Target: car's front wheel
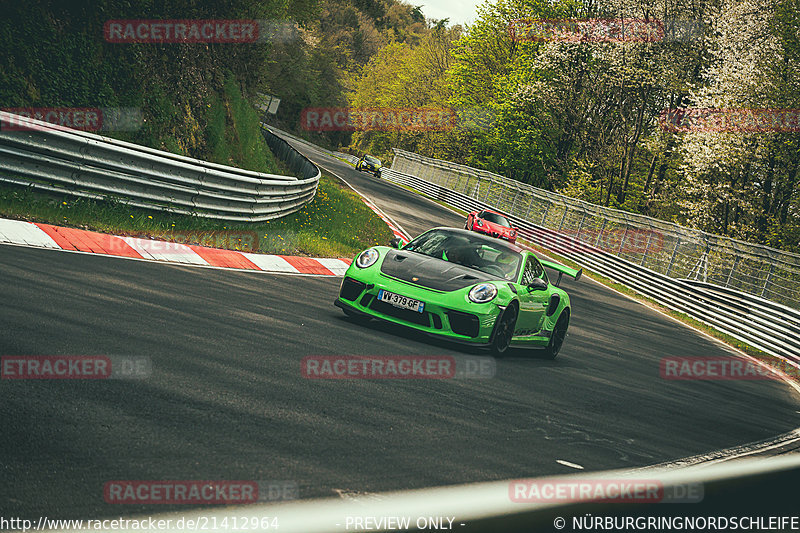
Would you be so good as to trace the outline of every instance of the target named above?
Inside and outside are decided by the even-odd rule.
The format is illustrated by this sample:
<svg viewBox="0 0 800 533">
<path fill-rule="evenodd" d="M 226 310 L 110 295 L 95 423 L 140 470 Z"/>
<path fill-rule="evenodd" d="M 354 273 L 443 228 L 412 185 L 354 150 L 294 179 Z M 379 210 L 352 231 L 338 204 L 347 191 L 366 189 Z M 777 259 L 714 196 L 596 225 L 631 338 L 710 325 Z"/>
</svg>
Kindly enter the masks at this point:
<svg viewBox="0 0 800 533">
<path fill-rule="evenodd" d="M 566 310 L 561 313 L 550 338 L 550 342 L 544 351 L 544 357 L 551 360 L 556 358 L 559 353 L 565 338 L 569 323 L 569 312 Z"/>
<path fill-rule="evenodd" d="M 491 344 L 491 348 L 493 355 L 500 357 L 504 355 L 508 352 L 515 328 L 518 313 L 516 305 L 512 303 L 506 308 L 498 319 L 492 339 Z"/>
</svg>

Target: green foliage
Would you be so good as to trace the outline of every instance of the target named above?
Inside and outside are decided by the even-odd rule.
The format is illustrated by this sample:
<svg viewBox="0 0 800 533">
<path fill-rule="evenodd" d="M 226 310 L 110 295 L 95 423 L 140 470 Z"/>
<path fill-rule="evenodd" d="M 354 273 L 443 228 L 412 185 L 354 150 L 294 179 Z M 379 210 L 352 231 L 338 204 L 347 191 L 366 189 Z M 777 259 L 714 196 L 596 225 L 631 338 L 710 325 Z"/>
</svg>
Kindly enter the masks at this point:
<svg viewBox="0 0 800 533">
<path fill-rule="evenodd" d="M 796 133 L 672 133 L 661 130 L 659 115 L 667 107 L 800 109 L 800 0 L 716 0 L 708 4 L 633 1 L 618 7 L 580 0 L 497 0 L 480 6 L 478 20 L 459 36 L 449 35 L 443 47 L 433 36 L 445 33 L 435 28 L 418 43 L 389 44 L 379 51 L 351 83 L 350 103 L 356 106 L 449 106 L 457 110 L 480 109 L 493 118 L 485 127 L 439 133 L 364 132 L 353 134 L 351 151 L 388 155 L 396 147 L 493 171 L 520 181 L 610 207 L 650 215 L 706 230 L 797 251 L 800 220 L 800 150 Z M 653 42 L 514 42 L 508 31 L 510 21 L 521 18 L 555 19 L 595 17 L 661 18 L 668 26 L 673 21 L 704 21 L 705 38 L 665 39 Z M 442 62 L 429 53 L 431 49 L 446 50 L 447 56 Z"/>
<path fill-rule="evenodd" d="M 257 118 L 241 95 L 255 91 L 268 75 L 269 44 L 119 44 L 106 42 L 103 35 L 104 23 L 110 19 L 238 19 L 292 19 L 302 23 L 311 21 L 318 10 L 317 0 L 303 0 L 287 4 L 277 1 L 237 0 L 223 4 L 209 0 L 178 0 L 166 3 L 143 0 L 91 0 L 84 2 L 57 2 L 46 0 L 6 3 L 0 25 L 0 107 L 129 107 L 142 109 L 144 124 L 137 132 L 105 132 L 128 141 L 195 157 L 212 154 L 216 161 L 242 165 L 253 169 L 274 170 L 275 166 L 257 128 Z"/>
</svg>

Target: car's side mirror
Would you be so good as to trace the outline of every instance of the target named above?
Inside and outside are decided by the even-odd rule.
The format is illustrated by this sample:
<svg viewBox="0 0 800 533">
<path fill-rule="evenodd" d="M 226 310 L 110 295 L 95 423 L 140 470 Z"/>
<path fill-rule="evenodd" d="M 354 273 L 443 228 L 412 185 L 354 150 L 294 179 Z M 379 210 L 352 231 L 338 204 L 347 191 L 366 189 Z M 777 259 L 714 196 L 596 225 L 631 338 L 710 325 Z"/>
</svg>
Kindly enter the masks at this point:
<svg viewBox="0 0 800 533">
<path fill-rule="evenodd" d="M 390 241 L 390 245 L 394 248 L 399 249 L 405 244 L 403 240 L 399 237 L 395 237 Z"/>
<path fill-rule="evenodd" d="M 526 286 L 529 292 L 545 290 L 548 288 L 548 283 L 544 279 L 540 278 L 535 278 Z"/>
</svg>

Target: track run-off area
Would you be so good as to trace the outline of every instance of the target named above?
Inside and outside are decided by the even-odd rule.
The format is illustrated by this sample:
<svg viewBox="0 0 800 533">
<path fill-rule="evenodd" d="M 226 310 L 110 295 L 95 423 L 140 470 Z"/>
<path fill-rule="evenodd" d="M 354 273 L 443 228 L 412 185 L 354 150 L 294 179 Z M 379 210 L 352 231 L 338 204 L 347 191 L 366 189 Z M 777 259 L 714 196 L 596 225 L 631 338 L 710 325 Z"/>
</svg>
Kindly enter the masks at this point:
<svg viewBox="0 0 800 533">
<path fill-rule="evenodd" d="M 177 506 L 113 505 L 104 501 L 103 485 L 112 480 L 293 480 L 301 498 L 359 494 L 474 482 L 647 466 L 772 438 L 800 427 L 797 392 L 781 381 L 681 381 L 661 379 L 658 366 L 664 357 L 736 357 L 731 348 L 591 280 L 563 280 L 573 306 L 570 330 L 559 358 L 548 362 L 521 350 L 497 361 L 495 378 L 466 380 L 308 380 L 301 374 L 301 359 L 317 355 L 464 355 L 464 349 L 383 324 L 351 322 L 333 305 L 342 279 L 200 268 L 5 245 L 0 247 L 0 356 L 97 355 L 149 357 L 153 369 L 148 378 L 133 380 L 1 380 L 0 499 L 4 514 L 27 517 L 87 518 L 137 515 L 181 509 Z M 438 225 L 463 227 L 463 218 L 430 200 L 367 174 L 307 146 L 296 144 L 310 159 L 363 194 L 411 236 Z"/>
</svg>

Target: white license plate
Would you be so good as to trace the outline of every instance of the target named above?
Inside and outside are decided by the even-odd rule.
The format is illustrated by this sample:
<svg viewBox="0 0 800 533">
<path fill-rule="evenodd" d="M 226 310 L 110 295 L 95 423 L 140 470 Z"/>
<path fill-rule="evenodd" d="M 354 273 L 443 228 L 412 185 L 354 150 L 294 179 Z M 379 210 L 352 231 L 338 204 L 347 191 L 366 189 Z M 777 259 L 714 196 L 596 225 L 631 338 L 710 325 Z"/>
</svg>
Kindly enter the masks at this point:
<svg viewBox="0 0 800 533">
<path fill-rule="evenodd" d="M 378 299 L 389 304 L 399 308 L 406 309 L 422 313 L 424 309 L 424 303 L 404 296 L 381 289 L 378 294 Z"/>
</svg>

